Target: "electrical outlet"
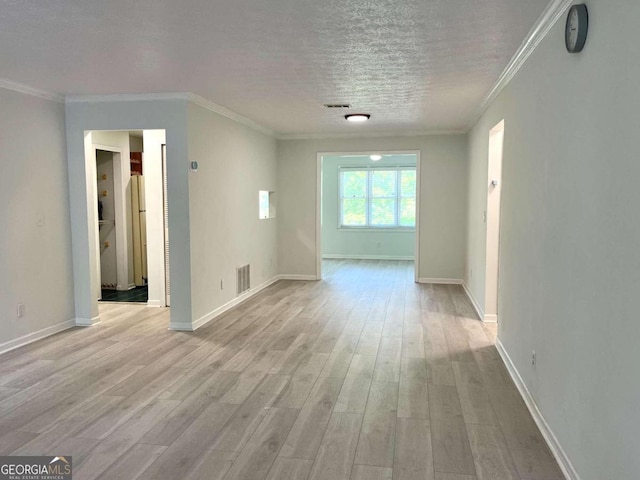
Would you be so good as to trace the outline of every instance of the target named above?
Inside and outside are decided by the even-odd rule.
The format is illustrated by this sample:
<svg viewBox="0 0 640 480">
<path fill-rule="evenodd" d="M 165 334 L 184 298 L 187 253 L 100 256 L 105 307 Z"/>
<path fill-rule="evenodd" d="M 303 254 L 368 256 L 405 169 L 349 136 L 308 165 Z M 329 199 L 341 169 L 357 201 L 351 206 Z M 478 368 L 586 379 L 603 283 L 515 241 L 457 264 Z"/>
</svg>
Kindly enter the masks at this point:
<svg viewBox="0 0 640 480">
<path fill-rule="evenodd" d="M 221 278 L 220 285 L 220 289 L 222 290 L 224 289 L 223 285 L 223 281 Z"/>
<path fill-rule="evenodd" d="M 536 367 L 536 362 L 537 360 L 536 355 L 536 351 L 532 349 L 531 358 L 531 363 L 533 368 L 535 369 Z"/>
<path fill-rule="evenodd" d="M 18 319 L 19 318 L 23 317 L 25 314 L 25 305 L 22 303 L 18 303 L 17 306 L 16 311 Z"/>
<path fill-rule="evenodd" d="M 470 279 L 473 279 L 473 269 L 470 269 Z"/>
</svg>

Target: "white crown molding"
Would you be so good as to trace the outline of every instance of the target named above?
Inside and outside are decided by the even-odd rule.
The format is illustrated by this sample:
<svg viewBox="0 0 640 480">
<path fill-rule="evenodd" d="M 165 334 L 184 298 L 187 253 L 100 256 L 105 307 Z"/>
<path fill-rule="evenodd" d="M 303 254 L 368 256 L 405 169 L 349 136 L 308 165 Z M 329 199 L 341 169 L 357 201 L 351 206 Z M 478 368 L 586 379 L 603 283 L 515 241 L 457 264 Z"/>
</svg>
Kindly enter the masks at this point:
<svg viewBox="0 0 640 480">
<path fill-rule="evenodd" d="M 65 103 L 98 103 L 121 102 L 149 101 L 166 100 L 189 100 L 189 93 L 152 93 L 148 94 L 117 94 L 95 95 L 69 95 L 65 97 Z"/>
<path fill-rule="evenodd" d="M 252 120 L 237 113 L 227 108 L 205 98 L 195 94 L 189 93 L 186 98 L 191 102 L 213 112 L 244 125 L 252 129 L 273 137 L 278 138 L 277 134 L 273 131 L 257 123 Z"/>
<path fill-rule="evenodd" d="M 484 113 L 497 97 L 510 82 L 518 72 L 532 53 L 564 13 L 575 0 L 552 0 L 545 9 L 536 22 L 492 88 L 484 98 L 480 106 L 472 118 L 472 120 L 468 125 L 468 131 L 470 131 Z"/>
<path fill-rule="evenodd" d="M 0 79 L 0 88 L 20 93 L 27 95 L 36 97 L 55 102 L 62 103 L 64 102 L 64 97 L 55 93 L 37 89 L 26 85 L 4 79 Z"/>
<path fill-rule="evenodd" d="M 580 477 L 574 467 L 570 459 L 564 450 L 539 408 L 527 386 L 500 339 L 498 338 L 495 346 L 518 390 L 534 420 L 551 451 L 558 463 L 564 475 L 567 480 L 580 480 Z"/>
<path fill-rule="evenodd" d="M 129 94 L 89 95 L 74 95 L 65 97 L 65 102 L 70 103 L 81 103 L 88 102 L 92 103 L 109 102 L 146 101 L 169 100 L 184 100 L 195 104 L 201 107 L 267 135 L 275 138 L 277 136 L 275 132 L 229 109 L 198 95 L 188 92 L 178 92 L 176 93 Z"/>
<path fill-rule="evenodd" d="M 332 139 L 370 138 L 387 137 L 412 137 L 423 136 L 454 135 L 465 134 L 469 131 L 465 129 L 452 129 L 448 130 L 415 130 L 393 131 L 350 133 L 302 134 L 281 134 L 276 137 L 279 140 L 309 140 Z"/>
</svg>

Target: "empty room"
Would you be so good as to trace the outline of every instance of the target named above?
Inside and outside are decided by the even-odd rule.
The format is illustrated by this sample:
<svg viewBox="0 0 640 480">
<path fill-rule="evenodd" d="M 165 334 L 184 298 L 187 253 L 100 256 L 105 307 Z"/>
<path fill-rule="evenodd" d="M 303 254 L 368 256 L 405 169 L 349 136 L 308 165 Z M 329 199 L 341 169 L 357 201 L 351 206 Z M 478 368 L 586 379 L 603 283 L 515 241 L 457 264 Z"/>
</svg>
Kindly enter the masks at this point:
<svg viewBox="0 0 640 480">
<path fill-rule="evenodd" d="M 640 111 L 639 3 L 635 1 L 495 0 L 476 2 L 380 0 L 343 2 L 279 0 L 114 2 L 60 0 L 55 2 L 3 1 L 0 7 L 0 476 L 5 478 L 99 480 L 633 480 L 640 477 L 637 435 L 640 427 L 637 343 L 640 333 L 634 294 L 640 286 L 639 162 L 635 150 Z"/>
</svg>

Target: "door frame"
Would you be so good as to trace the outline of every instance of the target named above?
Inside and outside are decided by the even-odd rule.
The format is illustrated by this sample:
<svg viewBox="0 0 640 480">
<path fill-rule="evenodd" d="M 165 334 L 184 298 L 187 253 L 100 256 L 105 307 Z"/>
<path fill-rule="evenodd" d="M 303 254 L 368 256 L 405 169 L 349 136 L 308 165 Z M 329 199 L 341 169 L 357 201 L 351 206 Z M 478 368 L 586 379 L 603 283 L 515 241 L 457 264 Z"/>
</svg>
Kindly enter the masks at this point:
<svg viewBox="0 0 640 480">
<path fill-rule="evenodd" d="M 375 154 L 385 155 L 400 154 L 411 154 L 416 155 L 416 216 L 414 258 L 414 280 L 417 284 L 419 280 L 420 250 L 420 218 L 421 186 L 421 150 L 365 150 L 363 151 L 341 151 L 337 152 L 325 151 L 317 153 L 316 178 L 316 237 L 315 241 L 316 255 L 316 280 L 322 280 L 322 247 L 321 243 L 322 231 L 322 183 L 323 161 L 323 156 L 336 156 L 359 155 L 365 156 Z"/>
<path fill-rule="evenodd" d="M 504 118 L 489 130 L 487 166 L 487 190 L 485 222 L 485 270 L 484 274 L 485 288 L 484 309 L 483 322 L 498 322 L 499 311 L 500 273 L 500 244 L 502 197 L 502 170 L 504 155 L 504 145 L 505 123 Z M 497 203 L 492 201 L 491 195 L 498 193 Z M 494 144 L 494 138 L 499 135 L 499 147 Z M 494 148 L 499 148 L 499 155 L 495 155 Z M 493 184 L 494 179 L 498 184 Z"/>
<path fill-rule="evenodd" d="M 162 201 L 164 229 L 163 231 L 164 235 L 163 239 L 164 243 L 164 261 L 165 265 L 164 272 L 164 291 L 165 307 L 170 307 L 170 248 L 168 216 L 168 182 L 167 169 L 166 146 L 166 142 L 161 145 L 162 182 Z"/>
<path fill-rule="evenodd" d="M 117 291 L 125 291 L 133 288 L 128 278 L 129 266 L 129 249 L 130 239 L 128 235 L 130 228 L 127 221 L 130 217 L 128 210 L 130 210 L 130 201 L 128 208 L 127 205 L 126 185 L 124 191 L 120 188 L 116 188 L 116 179 L 118 187 L 121 182 L 123 172 L 122 157 L 122 149 L 117 147 L 92 143 L 92 149 L 95 161 L 97 162 L 97 150 L 111 152 L 113 156 L 114 200 L 116 239 L 116 252 L 122 252 L 116 255 L 116 267 Z M 97 195 L 95 199 L 96 223 L 96 242 L 97 262 L 98 282 L 101 287 L 100 246 L 97 209 Z M 95 190 L 97 194 L 97 175 L 94 175 L 95 179 Z M 100 293 L 98 298 L 102 298 Z"/>
<path fill-rule="evenodd" d="M 161 218 L 162 227 L 161 238 L 153 238 L 153 250 L 150 255 L 150 242 L 148 237 L 146 247 L 148 262 L 147 270 L 149 293 L 149 298 L 145 305 L 152 307 L 166 307 L 165 246 L 164 205 L 165 200 L 163 178 L 162 147 L 156 152 L 147 151 L 147 159 L 156 158 L 158 164 L 154 167 L 153 172 L 146 173 L 147 185 L 145 192 L 147 226 L 149 230 L 150 220 Z M 97 279 L 92 287 L 96 301 L 99 297 L 101 277 L 100 272 L 100 246 L 98 225 L 96 159 L 96 150 L 102 150 L 114 153 L 114 179 L 122 175 L 125 159 L 122 158 L 122 148 L 95 143 L 91 140 L 91 148 L 85 150 L 85 161 L 90 172 L 87 182 L 87 190 L 93 191 L 93 203 L 88 207 L 92 209 L 95 220 L 95 242 L 91 249 L 95 251 L 96 257 L 94 262 L 97 274 Z M 132 222 L 132 209 L 129 183 L 122 192 L 116 187 L 114 194 L 117 213 L 119 204 L 125 206 L 127 211 L 123 213 L 125 221 Z M 161 135 L 162 139 L 160 146 L 165 145 L 166 150 L 166 129 L 153 129 L 108 130 L 122 133 L 134 130 L 143 130 L 143 137 L 147 133 L 152 136 Z M 120 235 L 128 236 L 128 241 L 125 247 L 133 246 L 132 226 L 130 222 L 125 232 L 120 231 Z M 127 267 L 124 271 L 132 273 L 133 252 L 125 248 Z M 159 205 L 149 198 L 151 190 L 159 201 Z M 104 130 L 87 130 L 85 134 L 92 134 Z M 116 248 L 120 250 L 120 243 L 116 240 Z M 118 273 L 123 271 L 118 263 Z M 116 162 L 116 155 L 119 155 L 120 161 Z M 132 289 L 136 284 L 128 284 Z M 92 325 L 98 322 L 92 321 Z M 154 225 L 159 223 L 154 221 Z"/>
</svg>

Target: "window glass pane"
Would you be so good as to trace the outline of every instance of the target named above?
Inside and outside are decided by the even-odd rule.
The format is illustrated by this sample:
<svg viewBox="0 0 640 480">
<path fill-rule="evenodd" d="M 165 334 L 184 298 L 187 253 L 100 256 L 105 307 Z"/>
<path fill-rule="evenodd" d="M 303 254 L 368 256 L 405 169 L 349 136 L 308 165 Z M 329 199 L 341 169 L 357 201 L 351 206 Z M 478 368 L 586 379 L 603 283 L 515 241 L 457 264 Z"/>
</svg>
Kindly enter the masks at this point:
<svg viewBox="0 0 640 480">
<path fill-rule="evenodd" d="M 371 201 L 371 226 L 392 226 L 396 224 L 395 218 L 396 212 L 396 199 L 389 199 L 373 198 Z"/>
<path fill-rule="evenodd" d="M 388 170 L 371 171 L 372 181 L 372 197 L 392 197 L 396 196 L 396 185 L 397 171 Z"/>
<path fill-rule="evenodd" d="M 400 226 L 405 227 L 415 227 L 415 220 L 416 202 L 415 198 L 402 198 L 400 201 Z"/>
<path fill-rule="evenodd" d="M 366 197 L 367 176 L 366 171 L 342 171 L 342 194 L 344 198 L 362 197 Z"/>
<path fill-rule="evenodd" d="M 259 218 L 264 219 L 269 217 L 269 191 L 259 191 Z"/>
<path fill-rule="evenodd" d="M 366 200 L 363 198 L 345 198 L 342 203 L 343 213 L 343 225 L 348 226 L 366 226 Z"/>
<path fill-rule="evenodd" d="M 416 170 L 402 170 L 401 173 L 401 197 L 416 197 Z"/>
<path fill-rule="evenodd" d="M 342 212 L 342 226 L 365 227 L 415 227 L 416 218 L 416 191 L 417 177 L 415 169 L 405 169 L 359 170 L 344 169 L 340 172 L 340 176 L 342 196 L 341 200 Z"/>
</svg>

